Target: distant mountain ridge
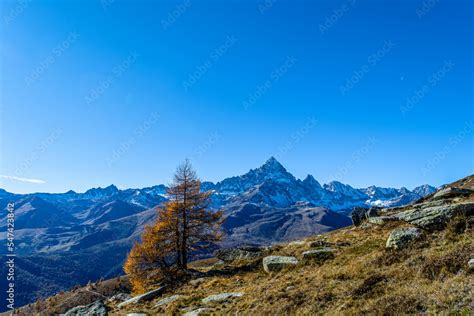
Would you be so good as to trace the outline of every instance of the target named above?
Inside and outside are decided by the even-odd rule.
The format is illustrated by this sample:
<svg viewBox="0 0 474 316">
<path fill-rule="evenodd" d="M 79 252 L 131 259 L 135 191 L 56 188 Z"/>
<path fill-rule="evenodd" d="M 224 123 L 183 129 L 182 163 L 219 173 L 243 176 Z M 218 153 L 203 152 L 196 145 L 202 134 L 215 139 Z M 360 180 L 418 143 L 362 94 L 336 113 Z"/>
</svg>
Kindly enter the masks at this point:
<svg viewBox="0 0 474 316">
<path fill-rule="evenodd" d="M 0 189 L 0 208 L 4 211 L 8 202 L 15 201 L 18 281 L 18 289 L 28 289 L 17 293 L 17 299 L 22 304 L 30 302 L 40 295 L 49 295 L 57 291 L 104 277 L 111 277 L 122 273 L 122 264 L 134 241 L 138 239 L 146 225 L 152 223 L 156 218 L 155 208 L 167 200 L 165 184 L 139 189 L 119 189 L 113 185 L 103 188 L 93 188 L 84 192 L 13 194 Z M 434 187 L 423 185 L 411 191 L 407 189 L 382 188 L 373 186 L 361 190 L 336 181 L 321 185 L 311 174 L 302 180 L 295 178 L 273 156 L 265 164 L 243 175 L 227 178 L 217 183 L 202 182 L 202 190 L 212 190 L 212 208 L 223 210 L 226 220 L 223 227 L 225 233 L 224 246 L 246 243 L 266 245 L 277 242 L 285 242 L 351 225 L 347 215 L 354 206 L 398 206 L 411 203 L 435 191 Z M 0 238 L 5 238 L 5 218 L 0 218 Z M 99 258 L 107 258 L 97 267 L 89 264 Z M 38 275 L 46 265 L 51 269 L 51 273 Z M 54 264 L 60 270 L 61 274 L 56 274 Z"/>
</svg>

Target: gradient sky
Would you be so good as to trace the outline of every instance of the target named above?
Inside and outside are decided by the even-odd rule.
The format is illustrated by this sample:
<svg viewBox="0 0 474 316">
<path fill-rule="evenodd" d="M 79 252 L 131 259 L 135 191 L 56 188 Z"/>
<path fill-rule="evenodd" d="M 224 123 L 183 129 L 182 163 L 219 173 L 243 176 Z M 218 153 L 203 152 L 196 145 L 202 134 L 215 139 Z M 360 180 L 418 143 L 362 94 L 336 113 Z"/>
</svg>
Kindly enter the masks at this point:
<svg viewBox="0 0 474 316">
<path fill-rule="evenodd" d="M 0 115 L 0 187 L 13 192 L 63 192 L 70 189 L 81 191 L 113 183 L 122 188 L 147 186 L 169 182 L 176 166 L 186 157 L 191 158 L 202 179 L 215 181 L 243 173 L 262 164 L 271 156 L 276 156 L 289 171 L 300 178 L 309 173 L 322 183 L 338 180 L 356 187 L 374 185 L 412 188 L 420 184 L 440 185 L 473 173 L 474 142 L 473 89 L 473 1 L 364 1 L 360 0 L 332 1 L 138 1 L 101 0 L 87 1 L 1 1 L 0 66 Z"/>
</svg>

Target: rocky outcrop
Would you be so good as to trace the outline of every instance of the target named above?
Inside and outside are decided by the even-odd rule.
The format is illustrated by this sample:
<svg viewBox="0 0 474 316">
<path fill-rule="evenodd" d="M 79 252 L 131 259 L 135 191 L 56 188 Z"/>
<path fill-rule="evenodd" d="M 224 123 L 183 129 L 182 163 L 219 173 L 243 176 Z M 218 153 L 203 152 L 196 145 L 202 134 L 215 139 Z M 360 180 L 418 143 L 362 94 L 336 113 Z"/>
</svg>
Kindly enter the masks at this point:
<svg viewBox="0 0 474 316">
<path fill-rule="evenodd" d="M 474 215 L 474 203 L 459 203 L 457 204 L 449 204 L 438 206 L 419 207 L 402 212 L 395 215 L 399 220 L 402 220 L 424 229 L 431 230 L 443 229 L 449 221 L 454 217 L 461 214 L 467 216 Z"/>
<path fill-rule="evenodd" d="M 138 296 L 132 298 L 119 304 L 118 307 L 121 308 L 128 305 L 132 304 L 136 304 L 152 300 L 157 297 L 161 295 L 165 291 L 166 287 L 162 286 L 154 290 Z"/>
<path fill-rule="evenodd" d="M 173 295 L 162 299 L 155 304 L 156 307 L 166 305 L 176 301 L 182 297 L 182 295 Z"/>
<path fill-rule="evenodd" d="M 408 228 L 398 228 L 394 230 L 390 233 L 389 237 L 386 243 L 386 248 L 394 249 L 397 250 L 402 249 L 408 246 L 412 242 L 418 239 L 423 235 L 420 229 L 413 227 Z"/>
<path fill-rule="evenodd" d="M 202 302 L 205 304 L 219 302 L 223 302 L 228 300 L 234 298 L 242 297 L 244 294 L 240 292 L 234 292 L 230 293 L 224 293 L 213 295 L 211 295 L 203 299 Z"/>
<path fill-rule="evenodd" d="M 214 256 L 219 259 L 225 262 L 230 262 L 238 260 L 255 259 L 262 258 L 263 254 L 262 248 L 253 246 L 240 246 L 242 247 L 232 248 L 220 249 L 214 252 Z"/>
<path fill-rule="evenodd" d="M 298 263 L 298 259 L 294 257 L 282 256 L 268 256 L 263 259 L 263 267 L 266 273 L 276 272 L 279 271 L 283 269 L 295 267 Z"/>
<path fill-rule="evenodd" d="M 335 258 L 334 249 L 330 248 L 321 248 L 323 249 L 311 250 L 303 252 L 303 259 L 308 260 L 315 261 L 320 263 L 330 259 L 331 259 Z"/>
<path fill-rule="evenodd" d="M 454 187 L 446 187 L 441 189 L 434 194 L 432 198 L 434 200 L 444 199 L 467 195 L 471 193 L 473 193 L 473 191 L 465 189 L 462 189 Z"/>
<path fill-rule="evenodd" d="M 102 301 L 97 301 L 93 303 L 86 306 L 79 306 L 72 309 L 65 313 L 64 316 L 104 316 L 108 315 L 107 308 L 103 303 Z"/>
<path fill-rule="evenodd" d="M 377 217 L 369 217 L 367 221 L 372 224 L 381 225 L 382 225 L 388 222 L 400 220 L 397 217 L 393 216 L 379 216 Z"/>
</svg>

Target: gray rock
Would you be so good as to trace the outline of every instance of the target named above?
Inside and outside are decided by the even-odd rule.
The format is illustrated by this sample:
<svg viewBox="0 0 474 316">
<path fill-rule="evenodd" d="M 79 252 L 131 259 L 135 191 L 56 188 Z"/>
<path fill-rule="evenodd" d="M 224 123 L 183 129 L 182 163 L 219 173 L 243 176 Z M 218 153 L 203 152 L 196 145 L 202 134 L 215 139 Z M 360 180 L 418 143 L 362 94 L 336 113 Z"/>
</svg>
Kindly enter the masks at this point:
<svg viewBox="0 0 474 316">
<path fill-rule="evenodd" d="M 309 247 L 314 248 L 323 247 L 327 247 L 332 246 L 332 244 L 326 241 L 322 240 L 318 240 L 310 242 L 309 243 Z"/>
<path fill-rule="evenodd" d="M 298 263 L 298 262 L 297 258 L 293 257 L 281 256 L 268 256 L 263 259 L 263 265 L 265 272 L 269 273 L 282 270 L 282 269 L 290 267 L 295 267 Z"/>
<path fill-rule="evenodd" d="M 321 248 L 323 249 L 311 250 L 303 252 L 303 259 L 307 260 L 311 260 L 319 262 L 322 262 L 327 260 L 332 259 L 335 257 L 334 253 L 334 249 L 330 248 Z"/>
<path fill-rule="evenodd" d="M 248 246 L 241 246 L 243 247 L 234 248 L 220 249 L 214 252 L 214 256 L 219 259 L 225 262 L 231 262 L 236 260 L 249 259 L 257 259 L 262 257 L 263 255 L 262 249 L 258 247 Z"/>
<path fill-rule="evenodd" d="M 114 303 L 123 302 L 132 298 L 131 295 L 124 293 L 118 293 L 107 299 L 107 303 L 108 302 Z"/>
<path fill-rule="evenodd" d="M 367 212 L 367 208 L 355 207 L 352 212 L 351 214 L 351 218 L 354 226 L 360 226 L 365 218 L 365 213 Z"/>
<path fill-rule="evenodd" d="M 434 230 L 443 229 L 450 220 L 457 215 L 462 214 L 469 216 L 474 215 L 474 203 L 459 203 L 457 204 L 450 204 L 438 206 L 417 208 L 412 209 L 396 214 L 396 217 L 401 220 L 408 222 L 414 225 L 427 230 Z"/>
<path fill-rule="evenodd" d="M 363 221 L 367 220 L 372 217 L 377 217 L 379 214 L 380 208 L 376 207 L 368 208 L 370 209 L 359 207 L 355 207 L 352 212 L 351 214 L 351 218 L 354 226 L 360 226 L 363 222 Z"/>
<path fill-rule="evenodd" d="M 118 307 L 121 308 L 130 304 L 135 304 L 143 302 L 152 300 L 163 293 L 166 287 L 164 286 L 161 287 L 154 290 L 138 296 L 132 298 L 119 304 Z"/>
<path fill-rule="evenodd" d="M 472 260 L 471 258 L 468 262 L 468 265 L 469 269 L 473 270 L 474 268 L 474 257 Z"/>
<path fill-rule="evenodd" d="M 302 246 L 306 245 L 306 242 L 303 240 L 298 240 L 291 242 L 287 245 L 291 247 L 294 246 Z"/>
<path fill-rule="evenodd" d="M 240 292 L 233 292 L 229 293 L 224 293 L 213 295 L 211 295 L 203 299 L 202 302 L 205 304 L 217 302 L 221 302 L 226 301 L 233 298 L 242 297 L 244 294 Z"/>
<path fill-rule="evenodd" d="M 412 227 L 409 228 L 398 228 L 394 230 L 390 233 L 389 237 L 386 243 L 386 248 L 389 248 L 398 250 L 404 248 L 409 245 L 413 241 L 418 239 L 423 235 L 420 229 Z"/>
<path fill-rule="evenodd" d="M 165 305 L 169 304 L 178 300 L 183 296 L 181 295 L 173 295 L 162 299 L 155 304 L 156 307 Z"/>
<path fill-rule="evenodd" d="M 194 285 L 198 285 L 206 281 L 206 278 L 199 278 L 189 281 L 190 284 L 196 286 Z"/>
<path fill-rule="evenodd" d="M 368 222 L 372 224 L 381 225 L 391 221 L 395 221 L 400 220 L 396 217 L 392 216 L 380 216 L 378 217 L 372 217 L 368 218 Z"/>
<path fill-rule="evenodd" d="M 210 311 L 210 310 L 206 308 L 200 308 L 191 311 L 184 314 L 182 315 L 185 316 L 197 316 L 211 312 Z"/>
<path fill-rule="evenodd" d="M 104 316 L 108 315 L 107 308 L 102 302 L 103 301 L 97 301 L 93 303 L 86 306 L 79 306 L 72 309 L 65 313 L 64 316 Z"/>
</svg>

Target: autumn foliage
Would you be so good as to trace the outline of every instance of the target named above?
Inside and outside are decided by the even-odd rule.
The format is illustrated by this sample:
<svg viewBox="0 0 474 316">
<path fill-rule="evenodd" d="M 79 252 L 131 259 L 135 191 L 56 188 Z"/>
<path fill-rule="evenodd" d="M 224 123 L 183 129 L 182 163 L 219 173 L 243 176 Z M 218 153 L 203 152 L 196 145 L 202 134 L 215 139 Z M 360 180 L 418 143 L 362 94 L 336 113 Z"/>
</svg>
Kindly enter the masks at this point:
<svg viewBox="0 0 474 316">
<path fill-rule="evenodd" d="M 177 277 L 186 270 L 189 257 L 192 253 L 206 250 L 221 238 L 220 227 L 222 220 L 222 213 L 208 210 L 211 201 L 210 196 L 212 192 L 201 192 L 201 183 L 191 165 L 189 161 L 185 161 L 176 171 L 173 182 L 168 191 L 169 200 L 164 206 L 157 209 L 158 217 L 154 225 L 146 227 L 141 239 L 141 243 L 136 243 L 129 254 L 124 269 L 129 277 L 135 292 L 144 292 L 148 286 L 158 282 L 169 281 Z"/>
</svg>

